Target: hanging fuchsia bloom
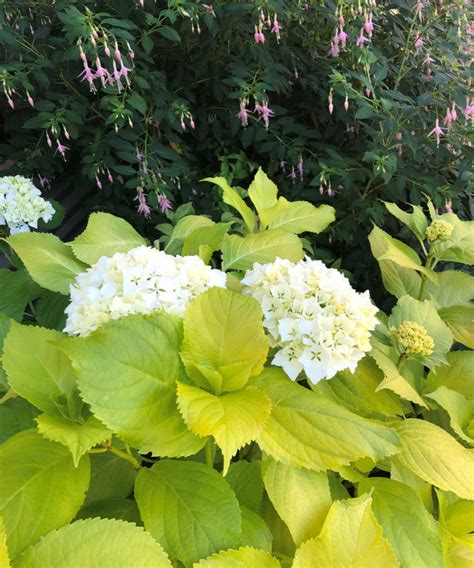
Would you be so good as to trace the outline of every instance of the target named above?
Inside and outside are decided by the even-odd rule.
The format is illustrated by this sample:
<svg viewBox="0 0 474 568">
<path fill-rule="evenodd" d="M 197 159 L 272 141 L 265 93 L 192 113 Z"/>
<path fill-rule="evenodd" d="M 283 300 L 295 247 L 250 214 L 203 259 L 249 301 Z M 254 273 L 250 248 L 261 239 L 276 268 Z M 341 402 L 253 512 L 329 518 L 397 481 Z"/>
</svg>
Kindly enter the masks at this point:
<svg viewBox="0 0 474 568">
<path fill-rule="evenodd" d="M 417 32 L 415 39 L 414 45 L 416 50 L 416 53 L 419 53 L 421 49 L 425 42 L 423 38 L 421 36 L 419 32 Z"/>
<path fill-rule="evenodd" d="M 124 77 L 126 83 L 128 88 L 130 88 L 130 81 L 128 75 L 130 71 L 130 69 L 124 66 L 123 61 L 120 61 L 121 66 L 119 70 L 120 76 L 120 77 Z"/>
<path fill-rule="evenodd" d="M 329 55 L 334 58 L 338 57 L 339 53 L 340 53 L 339 44 L 339 36 L 337 32 L 337 30 L 335 35 L 331 41 L 331 46 L 329 51 Z"/>
<path fill-rule="evenodd" d="M 435 128 L 427 135 L 430 136 L 435 135 L 437 142 L 437 146 L 441 145 L 440 144 L 440 138 L 443 134 L 443 130 L 439 125 L 439 120 L 440 119 L 436 118 L 435 124 Z"/>
<path fill-rule="evenodd" d="M 263 33 L 263 27 L 261 23 L 260 23 L 258 27 L 256 25 L 255 28 L 254 39 L 257 44 L 261 43 L 265 43 L 265 37 Z"/>
<path fill-rule="evenodd" d="M 365 93 L 368 98 L 370 98 L 371 94 L 371 92 L 370 88 L 366 87 L 365 89 Z"/>
<path fill-rule="evenodd" d="M 99 178 L 97 174 L 95 177 L 96 181 L 96 184 L 99 189 L 102 189 L 102 183 Z"/>
<path fill-rule="evenodd" d="M 99 56 L 97 56 L 96 61 L 96 67 L 95 78 L 99 79 L 100 80 L 103 87 L 105 87 L 109 79 L 109 73 L 107 69 L 102 66 Z"/>
<path fill-rule="evenodd" d="M 184 121 L 184 115 L 181 115 L 180 120 L 180 125 L 183 131 L 186 130 L 186 125 Z"/>
<path fill-rule="evenodd" d="M 70 138 L 69 132 L 68 131 L 65 125 L 62 125 L 62 126 L 64 133 L 65 136 L 68 141 Z"/>
<path fill-rule="evenodd" d="M 109 48 L 107 44 L 105 44 L 104 50 L 105 54 L 109 59 L 111 55 L 111 53 L 110 48 Z"/>
<path fill-rule="evenodd" d="M 343 14 L 341 13 L 339 17 L 339 24 L 342 26 L 346 25 L 345 24 L 345 20 Z"/>
<path fill-rule="evenodd" d="M 91 68 L 89 67 L 86 59 L 85 58 L 85 54 L 81 51 L 81 58 L 83 61 L 83 66 L 84 70 L 79 76 L 81 81 L 86 80 L 89 85 L 90 91 L 94 93 L 98 91 L 97 90 L 94 83 L 95 75 Z M 84 58 L 82 57 L 84 54 Z"/>
<path fill-rule="evenodd" d="M 321 196 L 324 194 L 325 189 L 322 183 L 321 183 L 319 187 L 319 192 Z"/>
<path fill-rule="evenodd" d="M 279 43 L 281 38 L 280 34 L 281 28 L 277 18 L 277 14 L 275 12 L 274 17 L 273 25 L 271 31 L 271 32 L 275 34 L 277 41 L 277 43 Z"/>
<path fill-rule="evenodd" d="M 372 20 L 372 14 L 370 14 L 370 18 L 366 12 L 365 17 L 365 22 L 363 26 L 364 31 L 366 32 L 369 37 L 371 37 L 373 32 L 374 26 Z"/>
<path fill-rule="evenodd" d="M 109 76 L 109 81 L 108 79 L 109 84 L 113 84 L 115 80 L 116 86 L 117 84 L 118 93 L 121 93 L 123 89 L 124 88 L 121 80 L 122 74 L 121 70 L 118 70 L 115 61 L 113 61 L 113 71 Z"/>
<path fill-rule="evenodd" d="M 9 105 L 12 110 L 15 108 L 14 102 L 11 97 L 7 95 L 7 100 Z"/>
<path fill-rule="evenodd" d="M 288 176 L 288 178 L 292 179 L 293 183 L 294 183 L 297 178 L 297 174 L 295 170 L 295 167 L 292 165 L 290 173 Z"/>
<path fill-rule="evenodd" d="M 274 112 L 268 107 L 268 102 L 265 102 L 261 105 L 257 103 L 256 103 L 255 107 L 255 111 L 259 113 L 264 123 L 266 129 L 268 129 L 270 120 L 270 117 L 274 116 Z"/>
<path fill-rule="evenodd" d="M 196 125 L 195 124 L 194 120 L 192 116 L 189 117 L 189 122 L 191 129 L 193 129 L 194 130 Z"/>
<path fill-rule="evenodd" d="M 342 46 L 344 48 L 346 47 L 347 37 L 347 35 L 343 28 L 341 27 L 340 31 L 338 36 Z"/>
<path fill-rule="evenodd" d="M 458 115 L 457 115 L 455 102 L 453 100 L 451 108 L 451 114 L 452 120 L 453 122 L 457 120 Z"/>
<path fill-rule="evenodd" d="M 347 112 L 349 108 L 349 103 L 347 95 L 345 98 L 344 104 L 344 108 L 346 112 Z"/>
<path fill-rule="evenodd" d="M 209 15 L 210 15 L 215 18 L 216 18 L 216 14 L 214 10 L 213 4 L 202 4 L 202 5 Z"/>
<path fill-rule="evenodd" d="M 31 105 L 29 106 L 34 107 L 35 105 L 33 98 L 31 96 L 27 90 L 27 102 Z"/>
<path fill-rule="evenodd" d="M 466 106 L 464 110 L 463 109 L 463 114 L 465 118 L 465 121 L 467 121 L 470 115 L 474 116 L 474 99 L 470 100 L 470 98 L 466 96 Z"/>
<path fill-rule="evenodd" d="M 423 12 L 425 7 L 422 1 L 418 1 L 420 2 L 417 2 L 415 7 L 416 13 L 418 16 L 420 22 L 422 22 L 423 18 Z"/>
<path fill-rule="evenodd" d="M 445 209 L 446 213 L 453 213 L 452 204 L 451 200 L 447 200 L 445 204 Z"/>
<path fill-rule="evenodd" d="M 369 38 L 365 37 L 363 34 L 364 29 L 362 27 L 360 34 L 357 39 L 356 44 L 359 47 L 364 47 L 364 45 L 365 43 L 370 41 Z"/>
<path fill-rule="evenodd" d="M 280 169 L 284 172 L 286 172 L 286 164 L 287 162 L 283 160 L 281 161 L 280 162 Z"/>
<path fill-rule="evenodd" d="M 146 195 L 141 188 L 137 188 L 137 195 L 134 199 L 134 200 L 138 200 L 137 212 L 143 215 L 148 218 L 152 211 L 151 207 L 147 204 L 146 197 Z"/>
<path fill-rule="evenodd" d="M 447 126 L 447 131 L 449 132 L 450 131 L 452 127 L 452 123 L 456 120 L 457 116 L 454 110 L 454 117 L 453 115 L 450 108 L 448 106 L 446 113 L 443 123 Z"/>
<path fill-rule="evenodd" d="M 304 173 L 304 164 L 302 156 L 300 154 L 297 166 L 298 173 L 301 180 L 302 181 L 303 181 Z"/>
<path fill-rule="evenodd" d="M 173 208 L 171 201 L 164 195 L 158 194 L 157 197 L 158 202 L 162 212 L 164 213 L 169 210 L 172 210 Z"/>
<path fill-rule="evenodd" d="M 329 101 L 328 108 L 329 114 L 330 112 L 331 116 L 334 110 L 333 100 L 332 91 L 329 92 L 328 101 Z"/>
<path fill-rule="evenodd" d="M 62 144 L 59 139 L 56 140 L 57 146 L 57 150 L 56 148 L 55 155 L 58 151 L 61 154 L 64 159 L 65 159 L 65 157 L 66 151 L 70 149 L 70 148 Z"/>
<path fill-rule="evenodd" d="M 52 147 L 52 142 L 50 137 L 49 136 L 48 132 L 46 132 L 46 137 L 47 143 L 50 148 Z"/>
<path fill-rule="evenodd" d="M 401 133 L 400 131 L 396 133 L 395 137 L 397 141 L 401 141 L 403 137 L 402 131 Z"/>
<path fill-rule="evenodd" d="M 109 169 L 107 167 L 107 173 L 108 181 L 111 183 L 113 183 L 113 177 Z"/>
</svg>

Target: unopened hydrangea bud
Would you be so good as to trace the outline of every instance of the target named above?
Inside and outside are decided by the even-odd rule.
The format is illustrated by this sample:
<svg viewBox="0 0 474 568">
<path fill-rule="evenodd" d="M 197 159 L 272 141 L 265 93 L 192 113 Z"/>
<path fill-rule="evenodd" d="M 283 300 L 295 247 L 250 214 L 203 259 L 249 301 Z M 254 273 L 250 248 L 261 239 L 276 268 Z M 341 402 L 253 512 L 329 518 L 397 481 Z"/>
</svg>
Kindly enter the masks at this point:
<svg viewBox="0 0 474 568">
<path fill-rule="evenodd" d="M 453 225 L 443 220 L 434 220 L 431 224 L 426 231 L 426 236 L 430 242 L 436 242 L 434 241 L 444 240 L 450 237 L 453 231 Z"/>
<path fill-rule="evenodd" d="M 392 337 L 399 345 L 402 349 L 404 354 L 409 356 L 412 355 L 430 356 L 434 348 L 434 341 L 423 326 L 413 321 L 405 320 L 402 324 L 394 328 L 390 328 L 390 333 Z"/>
</svg>

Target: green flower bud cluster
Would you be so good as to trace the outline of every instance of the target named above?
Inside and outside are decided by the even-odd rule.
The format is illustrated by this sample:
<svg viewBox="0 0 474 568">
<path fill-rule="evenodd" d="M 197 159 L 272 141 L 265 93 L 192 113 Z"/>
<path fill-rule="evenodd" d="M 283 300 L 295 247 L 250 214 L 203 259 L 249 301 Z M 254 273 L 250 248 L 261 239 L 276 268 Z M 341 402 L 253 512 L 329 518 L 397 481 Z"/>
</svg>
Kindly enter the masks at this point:
<svg viewBox="0 0 474 568">
<path fill-rule="evenodd" d="M 394 328 L 390 328 L 390 333 L 393 339 L 403 348 L 403 352 L 407 355 L 415 355 L 428 356 L 433 352 L 434 346 L 434 339 L 429 335 L 424 327 L 412 321 L 406 320 L 399 326 Z"/>
<path fill-rule="evenodd" d="M 444 240 L 450 237 L 453 231 L 453 225 L 443 220 L 434 220 L 431 224 L 426 230 L 426 236 L 430 242 L 434 242 L 440 240 Z"/>
</svg>

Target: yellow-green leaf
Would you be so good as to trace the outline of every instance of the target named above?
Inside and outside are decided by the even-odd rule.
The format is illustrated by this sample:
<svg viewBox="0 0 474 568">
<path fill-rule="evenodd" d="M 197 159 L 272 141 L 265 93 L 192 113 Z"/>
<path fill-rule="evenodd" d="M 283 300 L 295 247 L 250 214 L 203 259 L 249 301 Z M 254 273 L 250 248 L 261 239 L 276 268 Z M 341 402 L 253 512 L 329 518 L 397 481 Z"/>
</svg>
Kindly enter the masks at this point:
<svg viewBox="0 0 474 568">
<path fill-rule="evenodd" d="M 272 553 L 272 533 L 261 516 L 252 510 L 249 509 L 244 506 L 241 506 L 242 524 L 242 530 L 240 542 L 240 546 L 250 546 Z"/>
<path fill-rule="evenodd" d="M 455 351 L 448 353 L 446 357 L 448 364 L 442 367 L 436 369 L 436 372 L 430 370 L 422 390 L 426 393 L 432 392 L 441 386 L 445 386 L 450 389 L 458 392 L 469 400 L 474 400 L 474 351 L 466 351 Z"/>
<path fill-rule="evenodd" d="M 319 233 L 325 230 L 335 219 L 335 211 L 333 207 L 325 204 L 317 207 L 306 201 L 296 201 L 290 202 L 283 197 L 280 197 L 275 205 L 269 209 L 260 212 L 261 219 L 264 226 L 270 229 L 277 229 L 298 234 L 305 232 Z"/>
<path fill-rule="evenodd" d="M 445 270 L 437 273 L 437 282 L 427 281 L 425 287 L 425 295 L 434 302 L 437 308 L 444 308 L 452 306 L 458 306 L 471 307 L 474 300 L 474 276 L 466 272 L 455 270 Z"/>
<path fill-rule="evenodd" d="M 36 418 L 38 425 L 38 430 L 46 439 L 60 443 L 66 446 L 71 452 L 76 468 L 81 457 L 91 448 L 111 438 L 112 434 L 98 419 L 91 415 L 84 423 L 74 422 L 63 417 L 59 416 L 52 416 L 43 414 Z"/>
<path fill-rule="evenodd" d="M 421 207 L 412 205 L 412 214 L 404 211 L 394 203 L 387 202 L 383 201 L 384 204 L 389 212 L 393 215 L 409 228 L 420 240 L 424 240 L 426 231 L 428 224 L 428 220 Z"/>
<path fill-rule="evenodd" d="M 323 568 L 398 568 L 399 564 L 389 543 L 383 536 L 382 528 L 377 523 L 371 508 L 371 498 L 365 495 L 359 498 L 343 501 L 336 501 L 332 506 L 319 536 L 304 542 L 296 552 L 293 568 L 308 568 L 312 567 Z"/>
<path fill-rule="evenodd" d="M 402 450 L 397 456 L 398 460 L 420 477 L 443 490 L 450 491 L 465 499 L 474 499 L 474 486 L 472 482 L 474 474 L 474 454 L 460 444 L 442 428 L 425 420 L 415 419 L 408 419 L 394 424 L 402 442 Z"/>
<path fill-rule="evenodd" d="M 453 335 L 455 340 L 470 348 L 474 349 L 474 307 L 458 306 L 451 306 L 449 307 L 441 308 L 438 312 L 443 321 L 447 324 Z"/>
<path fill-rule="evenodd" d="M 128 222 L 121 218 L 104 212 L 95 212 L 90 215 L 86 229 L 73 241 L 69 245 L 77 258 L 83 262 L 90 265 L 94 264 L 103 256 L 109 257 L 117 253 L 125 253 L 134 248 L 147 244 L 146 241 Z"/>
<path fill-rule="evenodd" d="M 252 386 L 248 386 L 242 389 L 220 395 L 215 395 L 199 388 L 178 382 L 177 395 L 179 409 L 186 423 L 193 433 L 201 437 L 213 436 L 217 444 L 221 448 L 224 459 L 224 466 L 223 475 L 227 473 L 231 459 L 240 448 L 256 438 L 267 420 L 271 410 L 271 403 L 269 397 L 262 391 Z"/>
<path fill-rule="evenodd" d="M 472 445 L 474 444 L 474 439 L 468 434 L 468 428 L 474 416 L 474 401 L 469 401 L 461 394 L 444 386 L 442 386 L 425 396 L 433 400 L 442 408 L 446 411 L 449 417 L 451 427 L 455 433 L 463 440 Z"/>
<path fill-rule="evenodd" d="M 191 301 L 185 312 L 184 321 L 184 339 L 181 349 L 181 356 L 189 376 L 199 386 L 212 390 L 218 394 L 222 392 L 236 390 L 245 386 L 249 378 L 260 373 L 267 356 L 269 343 L 263 328 L 263 317 L 259 303 L 251 297 L 215 287 L 201 294 Z"/>
<path fill-rule="evenodd" d="M 262 215 L 263 211 L 272 207 L 277 203 L 277 197 L 278 189 L 275 183 L 271 181 L 263 170 L 259 168 L 253 180 L 248 189 L 248 193 L 251 200 L 255 206 L 260 216 Z"/>
<path fill-rule="evenodd" d="M 294 541 L 297 546 L 308 539 L 318 535 L 332 503 L 327 473 L 313 471 L 303 468 L 299 468 L 270 459 L 266 459 L 263 463 L 263 477 L 266 491 L 273 505 L 281 518 L 288 527 Z"/>
<path fill-rule="evenodd" d="M 209 557 L 194 564 L 192 568 L 280 568 L 280 564 L 277 559 L 272 556 L 268 552 L 251 547 L 244 547 L 234 550 L 228 550 L 220 552 Z"/>
<path fill-rule="evenodd" d="M 0 517 L 0 567 L 5 568 L 10 568 L 11 564 L 10 563 L 7 546 L 5 529 L 2 517 Z"/>
<path fill-rule="evenodd" d="M 257 233 L 253 233 L 243 237 L 236 235 L 232 235 L 225 239 L 222 249 L 223 255 L 222 270 L 247 270 L 252 268 L 254 263 L 258 262 L 263 264 L 273 262 L 277 257 L 295 262 L 301 260 L 304 255 L 301 241 L 296 234 L 276 229 L 272 229 Z"/>
</svg>

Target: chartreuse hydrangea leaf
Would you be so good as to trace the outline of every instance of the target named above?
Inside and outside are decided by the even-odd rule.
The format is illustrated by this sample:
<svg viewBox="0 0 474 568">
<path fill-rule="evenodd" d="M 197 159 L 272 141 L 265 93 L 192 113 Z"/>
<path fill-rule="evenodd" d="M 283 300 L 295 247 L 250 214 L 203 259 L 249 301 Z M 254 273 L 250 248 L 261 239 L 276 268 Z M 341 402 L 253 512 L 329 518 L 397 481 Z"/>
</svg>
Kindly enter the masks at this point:
<svg viewBox="0 0 474 568">
<path fill-rule="evenodd" d="M 23 430 L 35 427 L 35 417 L 39 414 L 38 410 L 24 399 L 19 397 L 15 397 L 5 402 L 0 405 L 0 444 L 15 434 Z"/>
<path fill-rule="evenodd" d="M 425 296 L 432 300 L 435 304 L 437 308 L 445 308 L 453 306 L 458 306 L 471 307 L 474 300 L 474 276 L 468 273 L 457 270 L 447 270 L 437 273 L 437 283 L 427 281 L 425 287 Z"/>
<path fill-rule="evenodd" d="M 453 339 L 452 333 L 439 316 L 432 302 L 428 300 L 423 301 L 419 301 L 409 296 L 404 296 L 399 299 L 390 316 L 388 322 L 389 329 L 393 329 L 407 322 L 413 322 L 423 327 L 425 332 L 432 339 L 434 344 L 429 355 L 420 354 L 415 356 L 418 361 L 427 367 L 432 368 L 446 364 L 446 355 L 452 345 Z"/>
<path fill-rule="evenodd" d="M 448 364 L 433 371 L 430 371 L 423 386 L 423 390 L 426 394 L 432 392 L 442 385 L 461 394 L 469 400 L 474 399 L 474 351 L 466 351 L 453 351 L 448 353 L 446 357 Z"/>
<path fill-rule="evenodd" d="M 280 517 L 287 525 L 294 541 L 297 546 L 308 539 L 318 535 L 332 503 L 327 473 L 313 471 L 296 467 L 270 459 L 265 459 L 262 465 L 264 474 L 263 478 L 266 491 Z"/>
<path fill-rule="evenodd" d="M 435 486 L 447 491 L 451 491 L 462 498 L 469 499 L 474 499 L 474 486 L 472 482 L 474 471 L 474 454 L 460 444 L 444 430 L 438 426 L 425 420 L 415 419 L 408 419 L 394 424 L 400 436 L 402 444 L 401 452 L 396 456 L 398 461 L 410 469 L 421 478 Z"/>
<path fill-rule="evenodd" d="M 453 227 L 452 234 L 446 239 L 435 243 L 433 247 L 436 258 L 447 262 L 457 262 L 472 265 L 474 264 L 474 221 L 461 221 L 454 213 L 441 215 L 438 219 L 450 223 Z"/>
<path fill-rule="evenodd" d="M 0 566 L 3 568 L 10 568 L 11 564 L 10 563 L 8 551 L 7 547 L 6 534 L 4 525 L 2 517 L 0 515 Z"/>
<path fill-rule="evenodd" d="M 109 499 L 125 498 L 132 492 L 136 477 L 136 471 L 131 463 L 109 452 L 90 455 L 91 469 L 91 478 L 85 501 L 85 505 L 98 501 Z"/>
<path fill-rule="evenodd" d="M 277 199 L 278 189 L 275 183 L 269 179 L 265 172 L 260 167 L 254 177 L 248 189 L 248 193 L 251 200 L 261 217 L 264 210 L 271 208 L 277 204 Z"/>
<path fill-rule="evenodd" d="M 224 238 L 232 224 L 233 223 L 218 223 L 211 226 L 201 227 L 192 232 L 184 241 L 182 252 L 183 255 L 197 255 L 206 263 L 208 263 L 213 253 L 221 248 Z"/>
<path fill-rule="evenodd" d="M 3 516 L 7 537 L 8 548 L 11 558 L 15 558 L 25 547 L 35 542 L 45 534 L 71 521 L 81 506 L 89 483 L 90 473 L 89 456 L 84 456 L 75 468 L 69 450 L 60 444 L 47 440 L 34 430 L 27 430 L 15 435 L 0 446 L 0 470 L 1 474 L 0 493 L 0 516 Z"/>
<path fill-rule="evenodd" d="M 226 476 L 226 481 L 229 483 L 241 505 L 254 511 L 258 511 L 262 500 L 263 492 L 263 482 L 261 474 L 261 466 L 260 461 L 238 461 L 231 463 Z"/>
<path fill-rule="evenodd" d="M 99 330 L 87 337 L 70 339 L 63 343 L 63 347 L 70 357 L 78 374 L 78 385 L 83 397 L 99 420 L 126 442 L 144 453 L 151 452 L 155 455 L 166 456 L 192 455 L 204 446 L 205 440 L 196 436 L 188 430 L 178 410 L 176 403 L 176 380 L 187 380 L 178 353 L 182 338 L 182 320 L 163 313 L 156 313 L 149 316 L 136 315 L 108 323 Z"/>
<path fill-rule="evenodd" d="M 263 497 L 261 507 L 259 512 L 272 533 L 272 550 L 277 556 L 283 560 L 285 566 L 290 566 L 296 549 L 295 545 L 287 526 L 279 516 L 272 504 L 266 492 Z"/>
<path fill-rule="evenodd" d="M 330 380 L 319 381 L 316 385 L 310 384 L 312 390 L 357 413 L 369 417 L 377 418 L 404 415 L 404 405 L 396 395 L 386 390 L 379 390 L 380 385 L 384 379 L 384 375 L 371 357 L 365 357 L 358 364 L 354 374 L 347 370 L 340 372 Z"/>
<path fill-rule="evenodd" d="M 466 432 L 469 426 L 474 417 L 474 401 L 469 401 L 461 394 L 444 386 L 442 386 L 434 391 L 426 395 L 426 397 L 432 399 L 442 408 L 446 411 L 449 417 L 451 428 L 459 438 L 472 445 L 474 444 L 474 439 Z"/>
<path fill-rule="evenodd" d="M 7 316 L 19 321 L 22 321 L 25 309 L 27 303 L 34 296 L 34 289 L 38 286 L 34 284 L 26 270 L 20 269 L 15 271 L 4 268 L 0 268 L 0 311 L 3 317 Z"/>
<path fill-rule="evenodd" d="M 267 209 L 261 212 L 260 216 L 263 224 L 270 229 L 276 229 L 298 234 L 305 232 L 319 233 L 325 230 L 335 219 L 335 209 L 328 205 L 322 205 L 317 207 L 306 201 L 297 201 L 289 202 L 284 197 L 280 197 L 277 203 L 271 209 Z"/>
<path fill-rule="evenodd" d="M 253 511 L 245 507 L 241 506 L 242 528 L 240 543 L 241 546 L 251 546 L 271 553 L 272 549 L 272 535 L 270 530 L 260 515 Z"/>
<path fill-rule="evenodd" d="M 418 297 L 419 292 L 422 280 L 420 276 L 415 270 L 401 266 L 396 261 L 380 258 L 385 254 L 387 247 L 387 238 L 392 238 L 386 233 L 375 226 L 369 236 L 369 242 L 372 253 L 379 265 L 384 286 L 388 292 L 399 298 L 407 294 L 413 297 Z"/>
<path fill-rule="evenodd" d="M 34 281 L 44 288 L 63 294 L 68 295 L 70 286 L 75 280 L 78 274 L 84 271 L 88 267 L 77 259 L 68 245 L 64 243 L 54 235 L 46 233 L 18 233 L 8 237 L 6 240 L 20 258 Z"/>
<path fill-rule="evenodd" d="M 153 538 L 150 534 L 134 524 L 119 520 L 94 518 L 77 521 L 50 533 L 38 543 L 25 551 L 15 564 L 15 568 L 102 568 L 110 567 L 119 568 L 144 568 L 148 567 L 159 568 L 172 568 L 172 565 L 162 547 Z"/>
<path fill-rule="evenodd" d="M 414 490 L 417 495 L 419 496 L 428 512 L 432 514 L 434 513 L 434 506 L 432 494 L 432 485 L 419 477 L 410 469 L 404 465 L 394 456 L 390 461 L 390 475 L 392 480 L 400 482 Z"/>
<path fill-rule="evenodd" d="M 234 550 L 226 550 L 218 553 L 193 565 L 193 568 L 247 568 L 251 567 L 260 568 L 280 568 L 280 562 L 266 551 L 247 546 Z"/>
<path fill-rule="evenodd" d="M 390 543 L 399 561 L 401 566 L 423 568 L 444 568 L 442 537 L 441 528 L 424 506 L 422 501 L 412 488 L 402 483 L 386 478 L 365 478 L 359 484 L 359 495 L 365 493 L 371 493 L 372 501 L 372 509 L 378 522 L 382 527 L 384 536 Z"/>
<path fill-rule="evenodd" d="M 427 227 L 428 227 L 428 220 L 421 207 L 412 205 L 412 214 L 404 211 L 394 203 L 387 202 L 383 201 L 384 204 L 388 211 L 410 229 L 420 240 L 424 240 Z"/>
<path fill-rule="evenodd" d="M 255 229 L 256 221 L 255 214 L 240 196 L 236 190 L 232 188 L 224 177 L 214 177 L 210 178 L 205 178 L 201 180 L 213 183 L 218 186 L 223 190 L 223 202 L 238 211 L 245 223 L 249 232 L 253 232 Z"/>
<path fill-rule="evenodd" d="M 439 515 L 440 524 L 454 536 L 463 538 L 467 535 L 474 532 L 474 501 L 462 499 L 450 492 L 436 490 L 436 494 L 438 503 Z"/>
<path fill-rule="evenodd" d="M 200 215 L 187 215 L 178 221 L 172 231 L 170 239 L 164 250 L 170 254 L 179 254 L 182 252 L 182 248 L 186 239 L 192 235 L 192 233 L 202 228 L 211 228 L 216 224 L 210 218 Z"/>
<path fill-rule="evenodd" d="M 269 342 L 264 332 L 261 309 L 258 302 L 252 298 L 225 289 L 214 287 L 201 294 L 191 301 L 186 309 L 184 319 L 184 339 L 181 351 L 181 356 L 189 376 L 197 385 L 211 390 L 218 394 L 222 392 L 240 389 L 245 385 L 250 377 L 259 374 L 267 357 Z"/>
<path fill-rule="evenodd" d="M 447 548 L 445 556 L 446 564 L 446 568 L 471 568 L 474 564 L 474 534 L 469 534 L 462 538 L 455 537 L 448 534 L 446 540 L 446 548 Z"/>
<path fill-rule="evenodd" d="M 329 399 L 320 396 L 297 384 L 290 381 L 282 370 L 275 368 L 267 368 L 255 381 L 256 386 L 268 394 L 272 402 L 272 412 L 257 441 L 262 450 L 277 460 L 299 467 L 305 467 L 316 471 L 337 468 L 363 457 L 371 457 L 375 461 L 398 451 L 398 437 L 395 431 L 377 422 L 360 417 Z"/>
<path fill-rule="evenodd" d="M 69 244 L 75 256 L 81 261 L 90 265 L 94 264 L 103 256 L 111 257 L 116 253 L 125 253 L 134 248 L 148 244 L 145 239 L 125 220 L 105 212 L 94 212 L 90 216 L 85 230 L 73 241 Z"/>
<path fill-rule="evenodd" d="M 371 497 L 364 495 L 358 498 L 334 502 L 327 516 L 321 532 L 317 537 L 307 540 L 297 550 L 292 568 L 308 568 L 312 567 L 325 568 L 398 568 L 398 563 L 393 550 L 376 520 L 371 508 Z"/>
<path fill-rule="evenodd" d="M 76 519 L 82 519 L 98 517 L 103 518 L 116 519 L 135 523 L 140 526 L 143 524 L 141 520 L 140 513 L 137 505 L 135 501 L 131 499 L 121 498 L 112 498 L 93 502 L 88 505 L 83 506 L 76 516 Z"/>
<path fill-rule="evenodd" d="M 9 332 L 4 342 L 3 353 L 3 366 L 7 374 L 9 384 L 17 393 L 39 409 L 49 414 L 60 415 L 68 411 L 73 412 L 78 403 L 76 379 L 74 371 L 68 358 L 55 344 L 65 337 L 60 332 L 35 326 L 28 326 L 12 322 Z M 64 412 L 61 407 L 65 407 Z"/>
<path fill-rule="evenodd" d="M 141 470 L 137 477 L 135 488 L 135 496 L 145 527 L 162 545 L 172 559 L 181 561 L 187 566 L 220 550 L 238 546 L 241 533 L 241 514 L 237 498 L 223 477 L 215 470 L 203 464 L 191 461 L 161 460 L 150 468 Z"/>
<path fill-rule="evenodd" d="M 375 225 L 369 236 L 369 241 L 371 244 L 378 240 L 378 245 L 375 252 L 373 247 L 372 252 L 378 261 L 388 260 L 393 262 L 397 265 L 402 268 L 414 270 L 422 274 L 429 279 L 436 281 L 436 275 L 433 271 L 428 269 L 423 266 L 417 253 L 410 247 L 401 241 L 392 237 L 376 226 Z"/>
<path fill-rule="evenodd" d="M 243 237 L 236 235 L 231 235 L 225 239 L 222 249 L 222 266 L 223 270 L 247 270 L 252 268 L 255 262 L 263 264 L 273 262 L 277 257 L 295 262 L 299 261 L 303 258 L 304 254 L 301 241 L 296 234 L 287 231 L 276 229 L 272 229 L 256 233 L 249 234 Z"/>
<path fill-rule="evenodd" d="M 74 463 L 77 466 L 81 457 L 91 448 L 111 438 L 112 434 L 96 417 L 90 416 L 84 423 L 75 422 L 60 416 L 51 416 L 47 414 L 43 414 L 36 418 L 38 426 L 38 430 L 45 438 L 62 444 L 68 448 L 72 455 Z"/>
<path fill-rule="evenodd" d="M 236 391 L 228 392 L 221 395 L 215 395 L 197 387 L 178 382 L 177 393 L 178 407 L 189 429 L 195 434 L 202 437 L 213 436 L 223 455 L 224 461 L 223 475 L 226 475 L 231 459 L 241 447 L 256 439 L 271 412 L 271 403 L 267 394 L 255 387 L 248 386 Z"/>
<path fill-rule="evenodd" d="M 441 318 L 451 331 L 455 340 L 472 349 L 474 349 L 474 306 L 449 306 L 451 307 L 441 308 L 438 312 Z"/>
</svg>

